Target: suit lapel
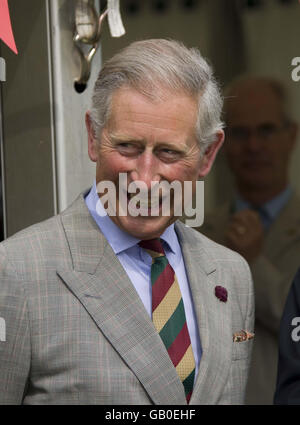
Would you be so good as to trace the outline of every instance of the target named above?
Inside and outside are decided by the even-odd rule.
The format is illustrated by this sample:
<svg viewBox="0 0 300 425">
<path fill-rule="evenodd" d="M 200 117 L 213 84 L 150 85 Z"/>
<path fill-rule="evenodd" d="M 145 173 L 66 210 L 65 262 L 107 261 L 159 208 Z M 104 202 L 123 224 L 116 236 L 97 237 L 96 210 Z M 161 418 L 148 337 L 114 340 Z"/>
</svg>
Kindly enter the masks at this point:
<svg viewBox="0 0 300 425">
<path fill-rule="evenodd" d="M 196 238 L 193 229 L 184 229 L 184 225 L 180 223 L 176 225 L 176 229 L 181 246 L 188 277 L 192 293 L 199 328 L 202 351 L 198 375 L 195 384 L 190 404 L 215 404 L 222 393 L 228 376 L 231 362 L 232 338 L 231 315 L 230 282 L 225 282 L 225 277 L 216 267 L 212 259 L 204 249 L 198 238 Z M 216 284 L 227 287 L 229 294 L 227 303 L 218 300 L 214 293 Z"/>
<path fill-rule="evenodd" d="M 163 343 L 146 311 L 144 306 L 122 266 L 86 208 L 83 196 L 61 215 L 73 262 L 73 269 L 56 271 L 59 276 L 83 305 L 101 331 L 140 381 L 150 397 L 155 404 L 186 404 L 183 386 L 169 357 Z"/>
</svg>

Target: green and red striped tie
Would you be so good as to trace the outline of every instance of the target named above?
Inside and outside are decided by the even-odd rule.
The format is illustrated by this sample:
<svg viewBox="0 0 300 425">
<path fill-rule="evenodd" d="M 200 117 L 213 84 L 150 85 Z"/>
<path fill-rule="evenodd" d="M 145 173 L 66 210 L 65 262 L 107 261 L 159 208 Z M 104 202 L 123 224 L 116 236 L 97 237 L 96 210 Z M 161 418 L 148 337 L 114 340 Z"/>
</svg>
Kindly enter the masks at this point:
<svg viewBox="0 0 300 425">
<path fill-rule="evenodd" d="M 174 270 L 169 263 L 165 253 L 160 239 L 147 240 L 142 241 L 138 244 L 151 255 L 152 259 L 151 275 L 152 291 L 152 319 L 155 326 L 166 347 L 169 355 L 184 386 L 187 402 L 189 402 L 192 393 L 195 373 L 195 363 L 189 334 L 186 321 L 184 306 L 179 285 Z"/>
</svg>

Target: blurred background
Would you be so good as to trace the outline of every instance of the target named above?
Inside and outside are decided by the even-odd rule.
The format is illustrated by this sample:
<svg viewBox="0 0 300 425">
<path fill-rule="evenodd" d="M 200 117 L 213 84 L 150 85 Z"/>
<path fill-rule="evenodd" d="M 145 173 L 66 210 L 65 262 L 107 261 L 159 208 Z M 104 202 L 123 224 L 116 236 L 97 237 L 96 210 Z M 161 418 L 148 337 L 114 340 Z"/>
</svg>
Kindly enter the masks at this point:
<svg viewBox="0 0 300 425">
<path fill-rule="evenodd" d="M 300 56 L 300 3 L 295 0 L 121 0 L 121 14 L 126 34 L 119 38 L 112 38 L 106 20 L 103 24 L 99 48 L 95 54 L 86 88 L 80 92 L 74 88 L 74 81 L 80 73 L 80 58 L 73 39 L 75 28 L 75 11 L 79 0 L 28 0 L 24 2 L 9 0 L 10 15 L 19 54 L 15 55 L 0 40 L 0 56 L 6 60 L 6 81 L 1 83 L 1 145 L 3 221 L 4 237 L 10 236 L 22 228 L 51 216 L 65 208 L 77 195 L 80 191 L 90 186 L 94 177 L 94 165 L 89 160 L 87 154 L 87 141 L 84 124 L 84 113 L 89 108 L 92 88 L 101 64 L 121 48 L 134 40 L 146 38 L 171 38 L 179 40 L 189 46 L 196 46 L 211 63 L 222 88 L 241 73 L 247 73 L 277 77 L 286 84 L 289 91 L 289 110 L 297 122 L 300 105 L 300 82 L 292 80 L 293 58 Z M 232 183 L 222 151 L 205 185 L 205 211 L 209 211 L 232 195 Z M 291 183 L 299 192 L 300 182 L 299 174 L 300 148 L 298 143 L 293 156 L 290 169 Z M 94 0 L 93 4 L 98 13 L 104 12 L 107 2 Z"/>
</svg>

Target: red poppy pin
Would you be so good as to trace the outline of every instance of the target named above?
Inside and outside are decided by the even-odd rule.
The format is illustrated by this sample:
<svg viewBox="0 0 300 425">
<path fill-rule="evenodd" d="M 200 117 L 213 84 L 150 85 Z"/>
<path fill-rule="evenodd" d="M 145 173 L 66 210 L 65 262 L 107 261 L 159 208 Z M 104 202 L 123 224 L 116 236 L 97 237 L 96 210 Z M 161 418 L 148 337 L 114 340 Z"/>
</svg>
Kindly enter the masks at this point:
<svg viewBox="0 0 300 425">
<path fill-rule="evenodd" d="M 221 286 L 216 286 L 215 289 L 215 294 L 218 299 L 223 302 L 226 302 L 227 300 L 228 294 L 226 288 L 225 288 Z"/>
</svg>

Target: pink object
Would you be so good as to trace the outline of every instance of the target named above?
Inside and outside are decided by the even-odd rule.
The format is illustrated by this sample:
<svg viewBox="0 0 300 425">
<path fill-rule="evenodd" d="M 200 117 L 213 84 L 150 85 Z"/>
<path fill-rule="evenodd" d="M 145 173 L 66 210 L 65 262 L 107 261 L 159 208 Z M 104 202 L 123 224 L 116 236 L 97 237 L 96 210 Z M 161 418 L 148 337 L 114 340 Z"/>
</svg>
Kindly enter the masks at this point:
<svg viewBox="0 0 300 425">
<path fill-rule="evenodd" d="M 2 39 L 5 44 L 16 54 L 18 54 L 17 48 L 16 46 L 12 28 L 11 23 L 8 4 L 8 0 L 0 0 L 0 39 Z"/>
</svg>

